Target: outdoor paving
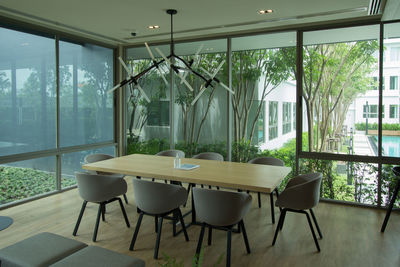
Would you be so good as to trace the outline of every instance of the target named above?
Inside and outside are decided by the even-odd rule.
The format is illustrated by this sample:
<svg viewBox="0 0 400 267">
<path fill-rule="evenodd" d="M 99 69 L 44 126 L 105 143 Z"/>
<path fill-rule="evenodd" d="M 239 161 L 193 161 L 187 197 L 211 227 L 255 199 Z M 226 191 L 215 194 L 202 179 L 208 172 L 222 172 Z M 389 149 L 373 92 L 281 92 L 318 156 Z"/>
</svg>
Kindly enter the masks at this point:
<svg viewBox="0 0 400 267">
<path fill-rule="evenodd" d="M 353 135 L 354 145 L 354 154 L 357 155 L 367 155 L 374 156 L 374 152 L 372 148 L 369 143 L 368 138 L 365 134 L 366 133 L 359 132 L 355 132 L 357 133 Z"/>
</svg>

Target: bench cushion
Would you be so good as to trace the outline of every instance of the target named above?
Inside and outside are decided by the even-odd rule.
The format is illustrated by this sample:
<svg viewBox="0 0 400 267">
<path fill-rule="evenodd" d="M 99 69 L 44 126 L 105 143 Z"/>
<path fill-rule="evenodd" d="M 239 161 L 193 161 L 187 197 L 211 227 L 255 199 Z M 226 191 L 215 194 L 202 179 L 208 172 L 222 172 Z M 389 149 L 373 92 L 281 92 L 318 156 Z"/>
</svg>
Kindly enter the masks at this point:
<svg viewBox="0 0 400 267">
<path fill-rule="evenodd" d="M 0 250 L 0 255 L 1 267 L 33 267 L 48 266 L 66 257 L 87 246 L 86 244 L 81 242 L 50 233 L 44 232 L 31 237 L 4 248 Z"/>
<path fill-rule="evenodd" d="M 122 254 L 117 253 L 100 247 L 94 246 L 89 246 L 57 262 L 50 266 L 55 267 L 67 267 L 74 266 L 97 267 L 107 267 L 111 266 L 126 267 L 144 267 L 145 263 L 143 260 Z"/>
</svg>

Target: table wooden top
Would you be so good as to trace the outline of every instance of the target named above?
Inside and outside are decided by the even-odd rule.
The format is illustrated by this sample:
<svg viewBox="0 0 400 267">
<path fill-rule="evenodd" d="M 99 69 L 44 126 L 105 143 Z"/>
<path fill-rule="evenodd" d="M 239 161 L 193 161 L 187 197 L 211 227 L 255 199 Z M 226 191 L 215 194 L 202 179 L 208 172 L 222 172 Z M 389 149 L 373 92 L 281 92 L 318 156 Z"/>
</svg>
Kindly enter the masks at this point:
<svg viewBox="0 0 400 267">
<path fill-rule="evenodd" d="M 220 161 L 185 158 L 181 158 L 181 164 L 187 163 L 200 165 L 200 167 L 192 170 L 180 170 L 174 168 L 174 157 L 137 154 L 124 156 L 83 165 L 83 169 L 137 176 L 178 181 L 183 182 L 216 186 L 235 189 L 250 190 L 250 191 L 270 193 L 282 182 L 285 177 L 292 169 L 287 167 L 265 165 Z"/>
</svg>

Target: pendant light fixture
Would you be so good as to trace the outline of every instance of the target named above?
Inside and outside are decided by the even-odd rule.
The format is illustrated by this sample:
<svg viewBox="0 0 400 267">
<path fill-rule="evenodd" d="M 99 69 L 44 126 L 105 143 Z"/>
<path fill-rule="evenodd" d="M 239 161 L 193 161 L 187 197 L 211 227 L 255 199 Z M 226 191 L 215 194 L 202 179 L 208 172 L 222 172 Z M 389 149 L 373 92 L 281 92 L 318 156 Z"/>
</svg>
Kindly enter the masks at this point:
<svg viewBox="0 0 400 267">
<path fill-rule="evenodd" d="M 141 72 L 135 75 L 130 70 L 121 58 L 119 56 L 119 61 L 128 74 L 128 77 L 107 92 L 112 92 L 117 89 L 126 85 L 129 85 L 131 90 L 131 95 L 136 87 L 147 101 L 150 102 L 150 98 L 146 95 L 145 91 L 141 87 L 138 82 L 143 76 L 155 68 L 166 85 L 172 86 L 172 80 L 169 85 L 161 68 L 164 64 L 167 64 L 171 70 L 179 77 L 181 81 L 192 93 L 194 90 L 190 84 L 186 80 L 186 75 L 193 74 L 203 81 L 200 87 L 199 92 L 192 102 L 193 106 L 208 87 L 213 87 L 217 85 L 221 85 L 225 89 L 232 94 L 235 94 L 231 89 L 215 77 L 223 65 L 225 60 L 221 62 L 213 73 L 211 73 L 202 67 L 200 67 L 200 71 L 193 68 L 195 60 L 193 59 L 187 62 L 181 57 L 175 54 L 173 32 L 173 17 L 178 11 L 174 9 L 169 9 L 165 12 L 170 15 L 171 19 L 170 55 L 166 56 L 164 54 L 160 49 L 156 48 L 155 49 L 162 59 L 157 61 L 152 51 L 145 41 L 145 46 L 152 60 L 152 65 Z M 194 58 L 197 58 L 198 54 L 201 52 L 202 46 L 197 51 Z"/>
</svg>

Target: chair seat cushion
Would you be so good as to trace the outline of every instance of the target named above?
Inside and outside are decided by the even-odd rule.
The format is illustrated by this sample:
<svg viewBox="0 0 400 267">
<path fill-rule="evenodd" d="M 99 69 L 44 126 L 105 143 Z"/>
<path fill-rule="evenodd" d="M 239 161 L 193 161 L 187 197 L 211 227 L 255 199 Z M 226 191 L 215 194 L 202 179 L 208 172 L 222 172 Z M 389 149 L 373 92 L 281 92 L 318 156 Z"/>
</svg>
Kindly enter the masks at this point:
<svg viewBox="0 0 400 267">
<path fill-rule="evenodd" d="M 86 244 L 81 242 L 51 233 L 44 232 L 26 239 L 0 250 L 0 255 L 1 267 L 6 267 L 27 266 L 31 267 L 48 266 L 66 257 L 87 246 Z"/>
<path fill-rule="evenodd" d="M 88 267 L 107 267 L 111 266 L 120 267 L 144 267 L 146 263 L 142 260 L 125 255 L 114 252 L 100 247 L 94 246 L 89 246 L 81 250 L 50 266 L 55 267 L 83 266 Z"/>
</svg>

